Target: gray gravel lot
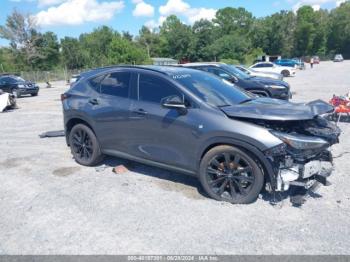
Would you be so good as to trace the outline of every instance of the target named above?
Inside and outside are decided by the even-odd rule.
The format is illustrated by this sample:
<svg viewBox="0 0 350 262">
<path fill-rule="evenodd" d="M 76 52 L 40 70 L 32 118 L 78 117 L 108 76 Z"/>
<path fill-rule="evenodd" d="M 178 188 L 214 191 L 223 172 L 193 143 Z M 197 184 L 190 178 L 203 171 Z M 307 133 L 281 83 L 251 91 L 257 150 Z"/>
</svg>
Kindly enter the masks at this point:
<svg viewBox="0 0 350 262">
<path fill-rule="evenodd" d="M 349 177 L 350 153 L 335 159 L 336 170 L 331 178 L 332 186 L 319 188 L 320 198 L 311 198 L 300 208 L 292 207 L 288 198 L 275 207 L 262 198 L 253 204 L 245 206 L 218 202 L 204 197 L 196 179 L 155 168 L 134 163 L 130 165 L 130 173 L 117 175 L 112 172 L 112 167 L 125 161 L 107 157 L 105 170 L 98 172 L 93 168 L 79 166 L 72 158 L 63 137 L 41 139 L 37 136 L 42 132 L 62 129 L 62 114 L 59 96 L 67 87 L 56 83 L 56 88 L 42 89 L 38 97 L 27 97 L 19 99 L 19 110 L 0 115 L 0 254 L 350 254 L 350 192 Z M 314 68 L 299 72 L 296 77 L 288 79 L 295 93 L 293 101 L 308 101 L 319 98 L 327 100 L 334 94 L 343 94 L 350 90 L 350 61 L 340 63 L 324 62 Z M 343 131 L 340 144 L 333 147 L 334 156 L 350 150 L 350 123 L 339 123 Z"/>
</svg>

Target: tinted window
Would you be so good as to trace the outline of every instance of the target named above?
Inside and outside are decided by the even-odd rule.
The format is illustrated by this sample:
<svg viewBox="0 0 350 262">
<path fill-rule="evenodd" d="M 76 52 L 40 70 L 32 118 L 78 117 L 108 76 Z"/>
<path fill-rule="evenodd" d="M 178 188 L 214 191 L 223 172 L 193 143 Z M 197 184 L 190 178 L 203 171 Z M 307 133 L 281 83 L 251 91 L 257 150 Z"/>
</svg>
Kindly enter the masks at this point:
<svg viewBox="0 0 350 262">
<path fill-rule="evenodd" d="M 102 81 L 100 87 L 100 92 L 103 94 L 127 98 L 129 95 L 129 86 L 131 75 L 130 73 L 126 72 L 115 72 L 107 75 Z"/>
<path fill-rule="evenodd" d="M 265 65 L 264 63 L 264 67 L 273 67 L 273 64 L 266 63 Z"/>
<path fill-rule="evenodd" d="M 204 101 L 215 106 L 223 106 L 237 104 L 252 98 L 252 96 L 238 88 L 226 80 L 218 78 L 209 74 L 198 72 L 192 72 L 190 73 L 186 73 L 175 75 L 173 75 L 173 79 L 177 81 L 187 88 L 190 91 Z"/>
<path fill-rule="evenodd" d="M 101 82 L 104 77 L 103 75 L 101 76 L 100 76 L 90 79 L 89 82 L 90 86 L 94 88 L 93 89 L 99 92 L 100 90 L 100 88 Z M 76 82 L 78 81 L 77 79 Z"/>
<path fill-rule="evenodd" d="M 258 64 L 254 66 L 252 67 L 254 68 L 262 68 L 263 66 L 263 64 Z"/>
<path fill-rule="evenodd" d="M 178 95 L 178 96 L 182 97 L 181 93 L 169 82 L 157 77 L 145 74 L 140 74 L 139 77 L 139 100 L 143 101 L 152 102 L 160 104 L 161 100 L 166 97 L 174 95 Z"/>
<path fill-rule="evenodd" d="M 222 78 L 229 80 L 231 79 L 230 75 L 223 70 L 217 68 L 209 67 L 208 68 L 208 72 L 210 72 Z"/>
</svg>

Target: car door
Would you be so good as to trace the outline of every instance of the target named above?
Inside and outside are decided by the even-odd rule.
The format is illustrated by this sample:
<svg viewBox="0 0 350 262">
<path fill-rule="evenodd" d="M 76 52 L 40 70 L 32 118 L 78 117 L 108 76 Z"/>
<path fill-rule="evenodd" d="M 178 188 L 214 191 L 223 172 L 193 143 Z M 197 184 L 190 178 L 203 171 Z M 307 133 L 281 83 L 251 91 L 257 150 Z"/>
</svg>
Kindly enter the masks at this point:
<svg viewBox="0 0 350 262">
<path fill-rule="evenodd" d="M 260 64 L 256 64 L 251 67 L 252 69 L 259 72 L 263 72 L 264 70 L 264 63 L 258 63 Z"/>
<path fill-rule="evenodd" d="M 129 125 L 130 129 L 128 142 L 132 155 L 145 159 L 182 168 L 192 167 L 195 160 L 196 150 L 196 136 L 197 128 L 194 115 L 198 109 L 193 107 L 193 105 L 180 90 L 179 88 L 170 81 L 157 75 L 147 72 L 138 73 L 136 96 L 132 103 L 130 120 Z M 162 99 L 174 95 L 178 96 L 185 101 L 189 108 L 185 114 L 175 109 L 170 109 L 162 107 L 161 102 Z"/>
<path fill-rule="evenodd" d="M 111 150 L 126 151 L 127 147 L 128 131 L 129 133 L 128 122 L 131 102 L 130 97 L 132 74 L 131 72 L 122 70 L 120 71 L 114 71 L 91 80 L 90 81 L 94 89 L 91 93 L 87 105 L 89 113 L 94 123 L 94 129 L 97 134 L 102 150 Z"/>
<path fill-rule="evenodd" d="M 266 72 L 274 72 L 274 64 L 270 63 L 263 63 L 261 68 L 261 71 Z"/>
</svg>

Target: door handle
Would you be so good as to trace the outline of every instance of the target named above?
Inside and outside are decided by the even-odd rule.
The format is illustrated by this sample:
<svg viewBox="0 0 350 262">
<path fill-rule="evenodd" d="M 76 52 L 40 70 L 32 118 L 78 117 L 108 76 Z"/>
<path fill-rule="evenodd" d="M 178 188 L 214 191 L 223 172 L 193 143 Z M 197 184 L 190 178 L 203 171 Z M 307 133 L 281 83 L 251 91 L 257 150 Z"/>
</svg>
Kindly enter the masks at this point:
<svg viewBox="0 0 350 262">
<path fill-rule="evenodd" d="M 98 100 L 96 99 L 90 99 L 88 102 L 93 105 L 98 105 Z"/>
<path fill-rule="evenodd" d="M 144 116 L 145 114 L 146 116 L 148 112 L 143 109 L 139 109 L 131 111 L 136 114 Z"/>
</svg>

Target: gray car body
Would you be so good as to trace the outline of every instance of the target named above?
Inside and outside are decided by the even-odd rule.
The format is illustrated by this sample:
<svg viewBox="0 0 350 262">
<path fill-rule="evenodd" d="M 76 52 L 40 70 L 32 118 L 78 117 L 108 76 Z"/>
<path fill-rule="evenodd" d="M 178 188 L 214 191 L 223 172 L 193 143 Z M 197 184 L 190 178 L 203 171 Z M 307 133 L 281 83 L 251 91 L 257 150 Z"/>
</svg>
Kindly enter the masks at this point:
<svg viewBox="0 0 350 262">
<path fill-rule="evenodd" d="M 259 159 L 265 171 L 272 179 L 275 175 L 272 165 L 264 154 L 266 150 L 281 145 L 282 141 L 275 136 L 266 128 L 247 121 L 230 118 L 230 113 L 225 113 L 225 108 L 221 109 L 208 104 L 192 93 L 179 83 L 173 79 L 173 75 L 182 74 L 190 74 L 198 71 L 193 69 L 170 67 L 112 67 L 94 70 L 83 74 L 66 94 L 71 98 L 63 101 L 64 121 L 66 136 L 68 138 L 70 130 L 75 123 L 86 123 L 95 133 L 103 153 L 185 173 L 196 175 L 202 156 L 212 147 L 222 144 L 230 144 L 248 150 Z M 177 88 L 191 101 L 191 105 L 186 114 L 181 114 L 175 109 L 168 109 L 158 105 L 138 100 L 136 96 L 138 87 L 136 80 L 139 73 L 153 75 L 161 78 Z M 89 85 L 89 79 L 117 71 L 127 71 L 132 73 L 130 97 L 126 99 L 106 96 L 100 93 Z M 285 110 L 280 108 L 280 119 L 284 113 L 286 120 L 293 114 L 288 106 Z M 305 112 L 309 112 L 310 106 L 300 106 Z M 147 112 L 147 114 L 140 114 L 141 109 Z M 234 110 L 228 106 L 226 112 Z M 305 120 L 305 115 L 301 112 L 300 116 Z M 271 110 L 267 110 L 264 114 L 268 115 Z M 268 100 L 274 101 L 272 98 L 264 101 L 266 105 Z M 307 117 L 314 117 L 312 114 Z"/>
</svg>

